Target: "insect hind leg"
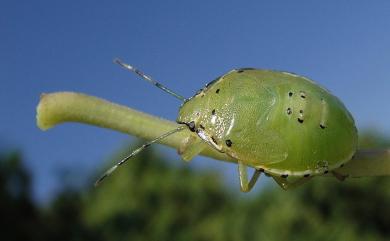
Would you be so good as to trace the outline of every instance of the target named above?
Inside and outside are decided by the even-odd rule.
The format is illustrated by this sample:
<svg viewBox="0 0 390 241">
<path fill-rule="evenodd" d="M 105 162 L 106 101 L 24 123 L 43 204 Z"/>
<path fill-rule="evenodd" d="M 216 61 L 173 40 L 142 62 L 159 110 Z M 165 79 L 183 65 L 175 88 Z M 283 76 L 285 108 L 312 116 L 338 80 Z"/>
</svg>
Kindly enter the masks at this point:
<svg viewBox="0 0 390 241">
<path fill-rule="evenodd" d="M 333 176 L 334 176 L 340 181 L 344 181 L 348 176 L 347 175 L 343 175 L 335 171 L 333 171 L 331 172 Z"/>
<path fill-rule="evenodd" d="M 242 192 L 249 192 L 253 187 L 257 181 L 262 171 L 257 169 L 255 169 L 255 171 L 252 176 L 250 180 L 248 182 L 247 167 L 243 162 L 239 161 L 238 160 L 238 164 L 240 183 L 240 187 Z"/>
<path fill-rule="evenodd" d="M 312 177 L 313 176 L 306 177 L 302 177 L 292 182 L 289 182 L 286 178 L 278 176 L 272 176 L 272 177 L 279 186 L 285 190 L 292 189 L 297 187 L 305 183 L 311 179 Z"/>
</svg>

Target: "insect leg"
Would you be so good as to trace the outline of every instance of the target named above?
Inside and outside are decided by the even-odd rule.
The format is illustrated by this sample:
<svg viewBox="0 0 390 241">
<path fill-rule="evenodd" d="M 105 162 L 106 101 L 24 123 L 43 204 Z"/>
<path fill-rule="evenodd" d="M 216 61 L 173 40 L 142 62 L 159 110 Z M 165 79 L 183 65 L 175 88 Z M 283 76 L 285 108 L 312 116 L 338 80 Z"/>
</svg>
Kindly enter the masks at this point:
<svg viewBox="0 0 390 241">
<path fill-rule="evenodd" d="M 198 136 L 191 135 L 183 141 L 180 146 L 178 152 L 179 156 L 180 154 L 182 158 L 184 161 L 189 161 L 194 157 L 199 154 L 202 150 L 204 150 L 207 145 L 208 144 L 205 144 L 203 140 L 198 137 Z"/>
<path fill-rule="evenodd" d="M 250 180 L 249 182 L 248 180 L 247 171 L 247 167 L 243 162 L 239 161 L 238 160 L 238 164 L 240 183 L 241 191 L 244 192 L 248 192 L 252 189 L 254 185 L 257 181 L 261 173 L 261 171 L 257 169 L 255 169 L 255 171 Z"/>
<path fill-rule="evenodd" d="M 335 176 L 339 181 L 343 181 L 349 176 L 343 175 L 335 171 L 330 172 L 334 175 L 332 176 Z"/>
<path fill-rule="evenodd" d="M 272 176 L 272 177 L 276 182 L 279 186 L 285 190 L 286 190 L 290 189 L 295 188 L 307 182 L 308 181 L 312 178 L 312 176 L 308 177 L 303 177 L 296 180 L 292 182 L 290 182 L 285 178 L 278 176 Z"/>
</svg>

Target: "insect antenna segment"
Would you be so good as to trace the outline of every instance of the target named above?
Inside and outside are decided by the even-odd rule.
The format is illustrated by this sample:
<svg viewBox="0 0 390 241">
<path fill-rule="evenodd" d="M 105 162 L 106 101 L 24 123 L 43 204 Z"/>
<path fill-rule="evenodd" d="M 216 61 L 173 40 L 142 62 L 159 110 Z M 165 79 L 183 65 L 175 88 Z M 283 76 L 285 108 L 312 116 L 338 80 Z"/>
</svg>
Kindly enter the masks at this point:
<svg viewBox="0 0 390 241">
<path fill-rule="evenodd" d="M 175 97 L 178 99 L 179 99 L 184 102 L 187 99 L 182 96 L 178 94 L 154 80 L 149 76 L 143 73 L 143 72 L 136 68 L 132 66 L 121 61 L 121 60 L 117 58 L 113 60 L 115 61 L 114 62 L 118 64 L 124 68 L 130 71 L 135 73 L 141 77 L 145 80 L 152 84 L 158 88 Z"/>
<path fill-rule="evenodd" d="M 113 173 L 117 168 L 123 164 L 132 157 L 134 156 L 152 144 L 171 135 L 180 131 L 184 130 L 186 127 L 187 126 L 183 125 L 177 128 L 165 133 L 158 137 L 144 144 L 140 147 L 135 150 L 130 154 L 124 158 L 115 165 L 109 169 L 95 182 L 95 186 L 97 186 L 105 179 Z"/>
</svg>

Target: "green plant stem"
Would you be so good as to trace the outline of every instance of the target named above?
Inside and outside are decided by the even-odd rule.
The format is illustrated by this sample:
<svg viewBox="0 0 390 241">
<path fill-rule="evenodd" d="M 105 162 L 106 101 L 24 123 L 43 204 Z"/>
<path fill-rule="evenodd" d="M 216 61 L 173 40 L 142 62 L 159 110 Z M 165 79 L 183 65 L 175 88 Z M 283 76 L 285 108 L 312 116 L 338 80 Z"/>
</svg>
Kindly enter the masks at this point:
<svg viewBox="0 0 390 241">
<path fill-rule="evenodd" d="M 177 123 L 163 119 L 120 105 L 95 97 L 83 94 L 70 92 L 58 92 L 49 94 L 42 94 L 40 102 L 37 108 L 37 126 L 43 130 L 46 130 L 58 124 L 66 122 L 78 122 L 115 130 L 149 140 L 178 127 Z M 390 149 L 382 150 L 358 150 L 353 159 L 343 167 L 336 170 L 340 174 L 352 177 L 390 175 Z M 160 143 L 178 149 L 183 141 L 190 136 L 194 134 L 188 130 L 184 130 L 166 138 L 160 141 Z M 215 159 L 232 162 L 236 161 L 224 154 L 218 152 L 211 148 L 206 148 L 201 154 Z"/>
<path fill-rule="evenodd" d="M 375 176 L 379 176 L 390 175 L 390 149 L 375 149 L 373 150 L 358 150 L 353 159 L 349 162 L 343 167 L 336 170 L 339 173 L 346 176 L 354 177 Z"/>
<path fill-rule="evenodd" d="M 37 124 L 40 129 L 45 130 L 53 127 L 58 124 L 68 122 L 77 122 L 97 126 L 114 130 L 141 138 L 149 140 L 153 139 L 171 130 L 175 129 L 179 126 L 177 123 L 160 118 L 120 105 L 95 97 L 83 94 L 71 92 L 58 92 L 49 94 L 42 94 L 37 109 Z M 178 149 L 183 140 L 194 134 L 188 130 L 184 130 L 168 137 L 160 141 L 159 143 Z M 234 160 L 224 154 L 218 152 L 210 148 L 206 148 L 201 154 L 215 159 L 233 162 Z"/>
</svg>

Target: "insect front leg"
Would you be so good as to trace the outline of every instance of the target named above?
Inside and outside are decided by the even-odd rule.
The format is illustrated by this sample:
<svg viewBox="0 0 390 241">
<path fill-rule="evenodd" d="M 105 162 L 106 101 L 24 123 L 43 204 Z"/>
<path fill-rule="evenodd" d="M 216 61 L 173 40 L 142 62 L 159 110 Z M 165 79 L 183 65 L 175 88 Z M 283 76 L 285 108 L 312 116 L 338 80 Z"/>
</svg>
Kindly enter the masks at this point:
<svg viewBox="0 0 390 241">
<path fill-rule="evenodd" d="M 302 177 L 292 182 L 289 182 L 286 178 L 278 176 L 272 176 L 272 177 L 276 182 L 279 186 L 285 190 L 292 189 L 297 187 L 305 183 L 311 179 L 312 177 L 313 176 L 306 177 Z"/>
<path fill-rule="evenodd" d="M 181 156 L 184 161 L 189 161 L 194 157 L 197 155 L 207 147 L 207 144 L 204 143 L 202 139 L 201 139 L 197 136 L 191 134 L 189 137 L 183 140 L 178 150 L 178 154 Z"/>
<path fill-rule="evenodd" d="M 248 180 L 247 167 L 243 162 L 239 161 L 238 160 L 238 164 L 240 183 L 241 191 L 244 192 L 248 192 L 252 189 L 254 185 L 257 181 L 261 173 L 261 171 L 257 169 L 256 168 L 249 182 Z"/>
</svg>

